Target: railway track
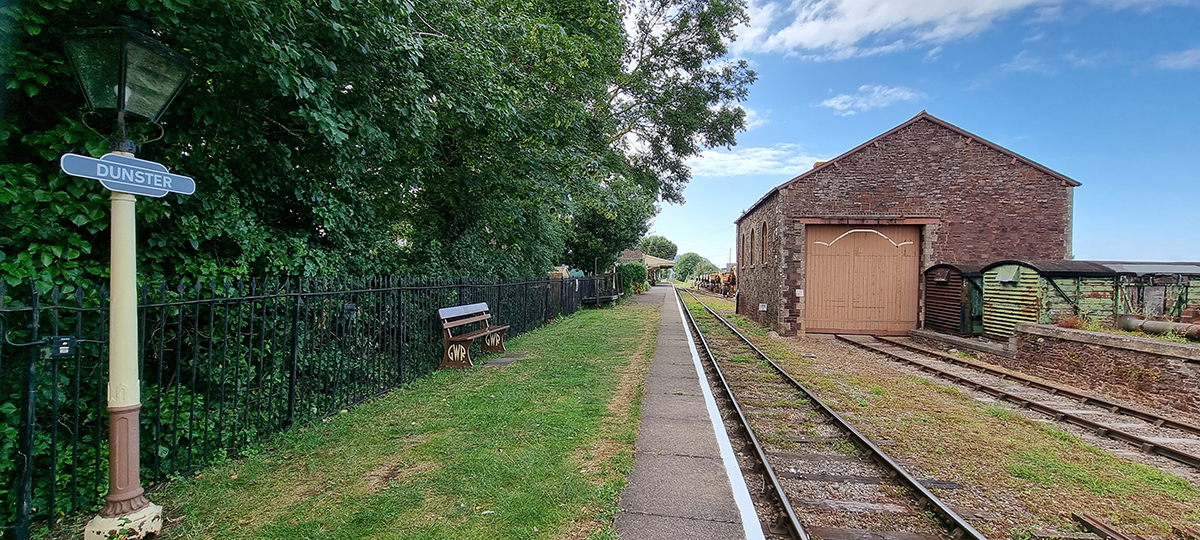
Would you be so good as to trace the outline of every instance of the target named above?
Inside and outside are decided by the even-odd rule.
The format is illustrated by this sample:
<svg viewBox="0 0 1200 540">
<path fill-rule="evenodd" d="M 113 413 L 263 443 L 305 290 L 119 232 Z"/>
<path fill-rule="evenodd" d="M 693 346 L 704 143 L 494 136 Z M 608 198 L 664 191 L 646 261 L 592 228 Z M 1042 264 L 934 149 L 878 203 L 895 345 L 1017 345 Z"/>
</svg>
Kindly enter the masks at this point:
<svg viewBox="0 0 1200 540">
<path fill-rule="evenodd" d="M 807 540 L 810 535 L 828 540 L 871 538 L 891 540 L 985 539 L 980 533 L 930 491 L 925 484 L 954 488 L 948 483 L 917 479 L 790 375 L 689 290 L 688 294 L 707 312 L 698 318 L 687 308 L 687 322 L 698 339 L 710 376 L 732 413 L 725 419 L 738 421 L 731 431 L 743 434 L 747 446 L 739 455 L 749 483 L 762 477 L 761 489 L 750 486 L 756 495 L 756 505 L 773 535 Z M 675 289 L 682 302 L 684 293 Z"/>
<path fill-rule="evenodd" d="M 681 289 L 690 294 L 694 295 L 698 293 L 704 296 L 720 299 L 727 300 L 731 300 L 733 296 L 728 296 L 717 293 L 715 293 L 699 287 L 692 289 Z"/>
<path fill-rule="evenodd" d="M 1155 454 L 1200 470 L 1200 427 L 1156 414 L 1150 411 L 1118 404 L 1017 374 L 995 369 L 981 363 L 926 349 L 901 339 L 856 335 L 839 335 L 838 339 L 909 365 L 940 378 L 989 395 L 996 399 L 1039 412 L 1057 421 L 1070 423 L 1092 431 L 1097 434 L 1128 443 L 1143 453 Z"/>
</svg>

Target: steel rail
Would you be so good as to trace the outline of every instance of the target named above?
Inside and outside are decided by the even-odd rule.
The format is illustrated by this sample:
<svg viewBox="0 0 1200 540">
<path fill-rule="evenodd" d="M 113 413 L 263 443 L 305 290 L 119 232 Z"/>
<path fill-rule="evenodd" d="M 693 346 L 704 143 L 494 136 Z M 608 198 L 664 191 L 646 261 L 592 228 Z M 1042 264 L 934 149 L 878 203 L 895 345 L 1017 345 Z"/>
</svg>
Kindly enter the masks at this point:
<svg viewBox="0 0 1200 540">
<path fill-rule="evenodd" d="M 1094 534 L 1105 540 L 1139 540 L 1140 537 L 1126 534 L 1119 531 L 1110 525 L 1089 514 L 1081 513 L 1071 515 L 1073 519 L 1085 530 Z"/>
<path fill-rule="evenodd" d="M 1149 411 L 1115 403 L 1079 392 L 1057 385 L 1041 382 L 1020 374 L 999 370 L 982 363 L 968 360 L 939 351 L 928 349 L 911 344 L 892 337 L 877 337 L 877 339 L 917 352 L 938 357 L 952 364 L 960 364 L 998 377 L 1013 379 L 1029 386 L 1055 394 L 1067 396 L 1077 400 L 1082 404 L 1094 404 L 1106 408 L 1111 412 L 1130 416 L 1153 423 L 1157 426 L 1164 426 L 1198 435 L 1200 435 L 1200 426 L 1167 418 Z"/>
<path fill-rule="evenodd" d="M 689 323 L 696 333 L 707 357 L 709 358 L 725 392 L 729 398 L 740 422 L 748 437 L 758 458 L 763 465 L 764 470 L 770 481 L 770 485 L 786 512 L 787 518 L 786 525 L 791 528 L 792 536 L 798 540 L 806 540 L 810 539 L 799 520 L 773 468 L 769 463 L 765 452 L 753 431 L 723 373 L 709 347 L 706 339 L 696 323 L 690 309 L 683 300 L 678 288 L 673 287 L 687 315 Z"/>
<path fill-rule="evenodd" d="M 878 347 L 838 334 L 839 339 L 867 350 L 879 353 L 914 366 L 921 370 L 930 372 L 956 383 L 994 396 L 1001 399 L 1052 417 L 1059 421 L 1064 421 L 1093 430 L 1096 434 L 1125 442 L 1138 447 L 1142 452 L 1155 454 L 1200 469 L 1200 457 L 1144 438 L 1122 430 L 1084 418 L 1014 394 L 992 386 L 969 379 L 916 360 L 910 359 Z"/>
<path fill-rule="evenodd" d="M 897 481 L 914 492 L 918 499 L 945 524 L 952 525 L 951 537 L 956 539 L 967 538 L 978 540 L 987 540 L 984 536 L 927 489 L 907 471 L 869 440 L 806 387 L 794 378 L 731 324 L 694 295 L 692 295 L 711 315 L 722 323 L 767 362 L 783 377 L 815 403 L 826 415 L 834 419 L 837 424 L 850 435 L 859 448 L 867 451 L 877 463 L 895 474 Z"/>
</svg>

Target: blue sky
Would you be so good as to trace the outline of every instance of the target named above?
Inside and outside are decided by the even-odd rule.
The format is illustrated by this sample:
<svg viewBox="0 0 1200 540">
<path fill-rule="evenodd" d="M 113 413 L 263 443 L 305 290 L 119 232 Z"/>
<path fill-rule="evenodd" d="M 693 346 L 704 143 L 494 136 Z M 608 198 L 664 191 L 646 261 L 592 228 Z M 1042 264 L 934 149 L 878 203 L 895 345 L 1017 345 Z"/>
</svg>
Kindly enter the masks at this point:
<svg viewBox="0 0 1200 540">
<path fill-rule="evenodd" d="M 744 105 L 752 122 L 734 149 L 714 149 L 691 161 L 694 177 L 685 192 L 686 205 L 664 205 L 650 229 L 678 243 L 680 253 L 692 251 L 724 265 L 734 245 L 734 220 L 769 189 L 812 167 L 813 162 L 837 156 L 925 110 L 1083 183 L 1075 189 L 1074 254 L 1076 259 L 1200 261 L 1200 0 L 1095 0 L 1088 2 L 1021 0 L 801 0 L 788 2 L 748 1 L 752 23 L 741 29 L 732 56 L 749 60 L 759 77 Z"/>
</svg>

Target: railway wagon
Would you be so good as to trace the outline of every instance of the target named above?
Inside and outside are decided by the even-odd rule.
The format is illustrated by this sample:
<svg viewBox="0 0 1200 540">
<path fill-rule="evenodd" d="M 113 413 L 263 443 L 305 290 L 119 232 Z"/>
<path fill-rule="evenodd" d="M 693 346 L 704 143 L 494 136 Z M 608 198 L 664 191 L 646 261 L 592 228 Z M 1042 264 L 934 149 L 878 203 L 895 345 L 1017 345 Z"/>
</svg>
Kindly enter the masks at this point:
<svg viewBox="0 0 1200 540">
<path fill-rule="evenodd" d="M 733 271 L 726 273 L 715 273 L 698 275 L 696 281 L 697 286 L 710 292 L 727 296 L 731 296 L 736 293 L 736 275 Z"/>
<path fill-rule="evenodd" d="M 983 330 L 983 264 L 942 264 L 933 265 L 924 272 L 924 310 L 923 327 L 929 330 L 967 337 L 979 335 Z"/>
<path fill-rule="evenodd" d="M 1019 323 L 1050 324 L 1060 319 L 1079 314 L 1094 319 L 1114 319 L 1117 312 L 1116 273 L 1097 262 L 1066 260 L 1034 261 L 1010 261 L 999 261 L 984 268 L 983 321 L 983 334 L 991 338 L 1006 339 L 1013 334 L 1014 326 Z"/>
<path fill-rule="evenodd" d="M 1052 324 L 1064 318 L 1076 315 L 1094 320 L 1114 321 L 1118 315 L 1127 314 L 1186 322 L 1192 322 L 1200 317 L 1200 263 L 1160 263 L 1058 260 L 1040 261 L 1019 261 L 1007 260 L 994 263 L 983 268 L 983 334 L 991 338 L 1008 339 L 1017 323 Z"/>
<path fill-rule="evenodd" d="M 1189 323 L 1200 322 L 1200 263 L 1157 263 L 1101 262 L 1118 273 L 1120 289 L 1120 308 L 1123 313 L 1143 316 L 1149 318 L 1162 318 L 1178 322 Z"/>
</svg>

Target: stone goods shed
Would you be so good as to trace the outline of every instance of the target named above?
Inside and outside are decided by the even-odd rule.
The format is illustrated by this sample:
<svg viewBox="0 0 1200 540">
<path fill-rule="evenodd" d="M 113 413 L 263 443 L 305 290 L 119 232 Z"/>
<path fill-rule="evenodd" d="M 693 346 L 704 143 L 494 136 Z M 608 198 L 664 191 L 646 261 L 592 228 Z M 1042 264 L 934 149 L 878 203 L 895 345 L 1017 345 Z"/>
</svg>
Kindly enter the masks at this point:
<svg viewBox="0 0 1200 540">
<path fill-rule="evenodd" d="M 921 271 L 935 264 L 1008 259 L 1068 259 L 1071 255 L 1073 189 L 1079 182 L 924 112 L 879 136 L 770 190 L 736 220 L 739 279 L 737 312 L 769 326 L 784 336 L 803 332 L 902 334 L 919 326 Z"/>
</svg>

